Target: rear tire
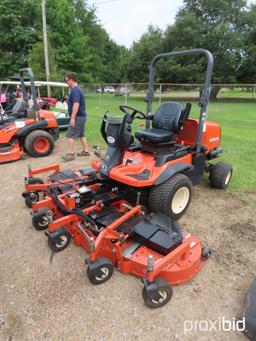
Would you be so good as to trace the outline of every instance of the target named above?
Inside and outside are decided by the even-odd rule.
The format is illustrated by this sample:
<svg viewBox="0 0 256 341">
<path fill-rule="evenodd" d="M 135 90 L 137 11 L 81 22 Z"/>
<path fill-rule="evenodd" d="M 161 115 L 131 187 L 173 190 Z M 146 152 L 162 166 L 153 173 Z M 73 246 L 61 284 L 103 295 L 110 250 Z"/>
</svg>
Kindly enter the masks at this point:
<svg viewBox="0 0 256 341">
<path fill-rule="evenodd" d="M 25 148 L 28 153 L 33 157 L 39 157 L 48 156 L 53 151 L 54 147 L 54 140 L 52 136 L 47 132 L 43 130 L 34 130 L 26 136 L 25 143 Z"/>
<path fill-rule="evenodd" d="M 189 178 L 183 174 L 177 173 L 165 182 L 159 185 L 154 187 L 150 190 L 149 199 L 149 205 L 151 210 L 155 212 L 160 212 L 169 216 L 175 220 L 179 219 L 185 212 L 189 206 L 191 200 L 192 192 L 192 184 Z"/>
<path fill-rule="evenodd" d="M 209 180 L 211 187 L 220 189 L 224 189 L 227 188 L 232 177 L 233 170 L 231 165 L 228 164 L 223 162 L 216 163 L 218 164 L 213 165 L 210 171 Z"/>
</svg>

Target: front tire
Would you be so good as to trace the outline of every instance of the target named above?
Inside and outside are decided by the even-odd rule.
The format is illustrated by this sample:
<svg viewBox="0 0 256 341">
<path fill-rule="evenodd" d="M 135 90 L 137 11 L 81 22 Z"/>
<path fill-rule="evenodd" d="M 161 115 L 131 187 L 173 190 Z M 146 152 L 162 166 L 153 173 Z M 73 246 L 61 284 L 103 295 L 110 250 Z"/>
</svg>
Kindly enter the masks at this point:
<svg viewBox="0 0 256 341">
<path fill-rule="evenodd" d="M 33 214 L 32 219 L 33 226 L 34 226 L 36 230 L 40 231 L 45 230 L 48 228 L 49 222 L 48 217 L 47 219 L 46 211 L 40 211 L 38 212 Z"/>
<path fill-rule="evenodd" d="M 54 252 L 59 252 L 63 250 L 69 245 L 71 238 L 70 234 L 66 231 L 62 231 L 56 235 L 56 233 L 58 230 L 55 231 L 55 236 L 53 237 L 52 238 L 49 234 L 48 237 L 48 245 L 50 249 Z"/>
<path fill-rule="evenodd" d="M 233 170 L 231 165 L 228 164 L 223 162 L 216 163 L 218 164 L 213 165 L 210 171 L 209 179 L 211 187 L 220 189 L 224 189 L 228 187 L 229 184 L 232 177 Z"/>
<path fill-rule="evenodd" d="M 158 278 L 153 282 L 156 286 L 156 289 L 152 292 L 148 293 L 147 288 L 145 285 L 142 291 L 142 296 L 145 303 L 149 308 L 153 308 L 154 309 L 159 308 L 163 306 L 169 302 L 171 300 L 173 293 L 171 286 L 164 280 L 160 278 Z"/>
<path fill-rule="evenodd" d="M 47 131 L 41 130 L 34 130 L 26 136 L 25 143 L 25 148 L 28 153 L 33 157 L 39 157 L 48 156 L 53 151 L 54 147 L 54 140 L 52 136 Z"/>
<path fill-rule="evenodd" d="M 36 192 L 29 192 L 25 197 L 25 203 L 27 207 L 32 208 L 32 206 L 38 202 L 39 198 L 39 194 Z"/>
<path fill-rule="evenodd" d="M 113 265 L 112 263 L 109 259 L 101 257 L 103 258 L 99 258 L 94 262 L 90 262 L 88 263 L 87 272 L 87 276 L 89 280 L 92 284 L 97 285 L 101 284 L 105 282 L 111 278 L 113 273 Z"/>
<path fill-rule="evenodd" d="M 177 173 L 165 182 L 159 185 L 154 187 L 150 190 L 149 199 L 149 205 L 151 210 L 155 212 L 160 212 L 169 216 L 175 220 L 179 219 L 185 212 L 189 206 L 191 200 L 192 194 L 192 184 L 189 178 L 183 174 Z"/>
</svg>

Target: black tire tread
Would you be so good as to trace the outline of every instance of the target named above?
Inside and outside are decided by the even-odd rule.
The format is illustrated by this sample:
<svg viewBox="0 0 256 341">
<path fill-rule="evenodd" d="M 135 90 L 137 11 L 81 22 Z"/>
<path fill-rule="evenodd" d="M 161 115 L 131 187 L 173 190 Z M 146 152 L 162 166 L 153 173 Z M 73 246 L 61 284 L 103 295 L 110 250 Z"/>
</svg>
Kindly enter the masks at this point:
<svg viewBox="0 0 256 341">
<path fill-rule="evenodd" d="M 110 263 L 106 263 L 104 266 L 108 267 L 109 271 L 109 275 L 103 280 L 102 281 L 98 281 L 92 274 L 90 271 L 89 267 L 87 267 L 87 276 L 89 280 L 92 284 L 97 285 L 105 283 L 107 281 L 112 277 L 113 273 L 113 266 L 111 262 Z"/>
<path fill-rule="evenodd" d="M 149 205 L 150 209 L 154 212 L 160 212 L 164 214 L 170 215 L 168 204 L 168 197 L 170 193 L 174 189 L 178 182 L 190 183 L 190 188 L 192 192 L 192 185 L 188 177 L 181 173 L 178 173 L 172 176 L 172 177 L 162 184 L 155 186 L 150 190 L 149 199 Z M 178 217 L 176 216 L 172 218 L 178 219 Z M 187 208 L 190 205 L 188 204 Z M 184 213 L 186 210 L 185 208 Z"/>
<path fill-rule="evenodd" d="M 32 208 L 32 205 L 31 200 L 29 196 L 26 196 L 24 200 L 26 205 L 28 208 Z"/>
<path fill-rule="evenodd" d="M 154 281 L 157 283 L 158 290 L 162 288 L 167 292 L 168 296 L 167 300 L 160 304 L 155 304 L 147 294 L 146 288 L 144 287 L 142 291 L 142 296 L 145 303 L 149 308 L 156 309 L 161 307 L 168 303 L 171 300 L 173 293 L 172 287 L 164 280 L 160 278 L 158 278 Z"/>
<path fill-rule="evenodd" d="M 33 214 L 32 219 L 32 223 L 35 229 L 39 231 L 46 230 L 48 227 L 48 225 L 44 226 L 40 226 L 38 223 L 42 217 L 42 216 L 46 215 L 46 212 L 44 211 L 39 212 L 41 211 L 38 212 Z"/>
<path fill-rule="evenodd" d="M 50 249 L 54 252 L 59 252 L 65 249 L 69 244 L 71 240 L 71 236 L 66 230 L 65 233 L 63 233 L 68 239 L 67 243 L 61 248 L 57 248 L 51 238 L 48 237 L 48 245 Z"/>
<path fill-rule="evenodd" d="M 228 164 L 223 162 L 218 162 L 220 163 L 215 164 L 210 172 L 209 178 L 210 184 L 213 188 L 224 189 L 228 187 L 228 183 L 226 186 L 225 183 L 225 179 L 229 171 L 231 170 L 232 173 L 232 166 Z"/>
</svg>

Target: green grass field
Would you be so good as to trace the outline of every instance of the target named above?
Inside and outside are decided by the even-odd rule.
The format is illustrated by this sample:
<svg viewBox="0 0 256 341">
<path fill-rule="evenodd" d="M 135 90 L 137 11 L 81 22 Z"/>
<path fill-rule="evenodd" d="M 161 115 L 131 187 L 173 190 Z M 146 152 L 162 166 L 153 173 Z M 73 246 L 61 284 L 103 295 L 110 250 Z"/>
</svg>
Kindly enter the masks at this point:
<svg viewBox="0 0 256 341">
<path fill-rule="evenodd" d="M 222 130 L 222 146 L 224 150 L 223 156 L 219 159 L 232 164 L 234 169 L 233 178 L 230 184 L 229 190 L 234 191 L 256 191 L 256 163 L 255 159 L 256 141 L 256 103 L 224 103 L 218 102 L 210 104 L 209 108 L 208 119 L 220 123 Z M 105 144 L 102 139 L 99 131 L 103 115 L 106 110 L 118 116 L 120 113 L 118 106 L 124 102 L 124 97 L 116 97 L 107 93 L 106 95 L 87 95 L 87 104 L 88 120 L 86 126 L 86 132 L 90 146 L 97 144 L 105 148 Z M 145 112 L 146 108 L 146 104 L 142 98 L 136 98 L 128 97 L 128 104 Z M 192 102 L 192 108 L 191 117 L 196 117 L 199 113 L 199 108 L 196 102 Z M 155 101 L 153 107 L 154 111 L 158 107 L 159 103 Z"/>
</svg>

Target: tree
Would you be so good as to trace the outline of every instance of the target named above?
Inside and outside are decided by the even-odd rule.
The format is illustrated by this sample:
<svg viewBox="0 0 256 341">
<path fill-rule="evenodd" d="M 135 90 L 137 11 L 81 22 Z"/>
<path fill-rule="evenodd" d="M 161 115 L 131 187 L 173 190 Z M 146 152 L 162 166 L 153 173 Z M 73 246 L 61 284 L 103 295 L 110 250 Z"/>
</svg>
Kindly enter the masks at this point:
<svg viewBox="0 0 256 341">
<path fill-rule="evenodd" d="M 238 76 L 238 81 L 242 83 L 256 83 L 256 5 L 251 5 L 250 9 L 244 14 L 242 22 L 243 27 L 244 31 L 244 53 L 242 63 L 239 69 Z"/>
<path fill-rule="evenodd" d="M 38 5 L 36 0 L 22 0 L 22 6 L 17 6 L 17 1 L 11 0 L 1 0 L 0 5 L 0 59 L 0 78 L 5 78 L 15 73 L 16 74 L 19 68 L 28 66 L 28 52 L 38 40 L 38 31 L 36 30 L 37 12 Z"/>
<path fill-rule="evenodd" d="M 101 26 L 95 14 L 95 9 L 88 6 L 87 2 L 83 0 L 46 0 L 46 16 L 48 36 L 48 44 L 50 67 L 50 76 L 51 80 L 62 80 L 65 72 L 72 71 L 77 73 L 80 81 L 85 82 L 99 81 L 112 82 L 118 81 L 122 78 L 121 73 L 121 65 L 120 61 L 122 54 L 122 48 L 112 41 L 106 31 Z M 14 73 L 21 67 L 30 65 L 33 69 L 37 79 L 45 79 L 45 72 L 42 30 L 42 18 L 40 0 L 22 0 L 22 6 L 17 6 L 17 1 L 11 0 L 2 0 L 0 3 L 0 27 L 1 31 L 0 40 L 1 47 L 0 52 L 0 77 L 4 78 Z"/>
<path fill-rule="evenodd" d="M 91 56 L 87 45 L 89 40 L 88 36 L 84 34 L 79 21 L 76 16 L 76 12 L 73 6 L 72 1 L 68 0 L 52 0 L 46 2 L 46 11 L 48 35 L 49 41 L 53 49 L 57 51 L 56 60 L 58 71 L 63 74 L 68 71 L 72 71 L 77 73 L 81 81 L 89 81 L 92 79 L 92 75 L 88 71 L 89 64 Z"/>
<path fill-rule="evenodd" d="M 175 24 L 169 27 L 165 33 L 164 44 L 165 49 L 172 50 L 177 50 L 195 48 L 204 48 L 209 50 L 213 53 L 215 62 L 213 78 L 213 83 L 236 83 L 238 71 L 243 57 L 243 30 L 241 26 L 241 17 L 246 9 L 246 1 L 242 0 L 185 0 L 183 8 L 177 14 Z M 202 59 L 197 62 L 193 59 L 189 59 L 196 62 L 193 66 L 185 67 L 179 72 L 172 62 L 170 69 L 170 75 L 174 75 L 177 81 L 184 81 L 181 77 L 185 76 L 185 81 L 203 82 L 203 77 L 202 70 L 204 63 Z M 212 98 L 216 98 L 220 87 L 216 86 L 212 91 Z"/>
<path fill-rule="evenodd" d="M 29 65 L 32 69 L 34 74 L 35 79 L 44 80 L 46 80 L 45 67 L 45 63 L 44 48 L 43 44 L 42 39 L 40 41 L 35 44 L 32 48 L 29 53 Z M 51 67 L 50 78 L 51 81 L 55 81 L 60 80 L 63 78 L 63 74 L 59 74 L 57 70 L 56 56 L 57 52 L 57 51 L 53 49 L 49 43 L 48 44 L 48 51 L 49 63 Z"/>
<path fill-rule="evenodd" d="M 82 29 L 84 35 L 88 37 L 87 47 L 91 57 L 89 64 L 89 68 L 90 72 L 93 76 L 93 80 L 96 82 L 107 82 L 111 83 L 120 81 L 121 75 L 121 65 L 120 61 L 121 55 L 121 47 L 116 44 L 109 36 L 105 30 L 100 24 L 95 14 L 95 9 L 88 7 L 83 0 L 73 0 L 73 4 L 75 12 L 76 19 Z"/>
<path fill-rule="evenodd" d="M 162 52 L 162 45 L 163 39 L 162 37 L 163 33 L 159 28 L 151 26 L 148 27 L 148 31 L 144 34 L 142 36 L 138 42 L 133 44 L 130 51 L 130 56 L 126 59 L 127 67 L 127 75 L 129 80 L 135 82 L 146 82 L 148 79 L 148 67 L 153 57 L 160 52 Z"/>
</svg>

